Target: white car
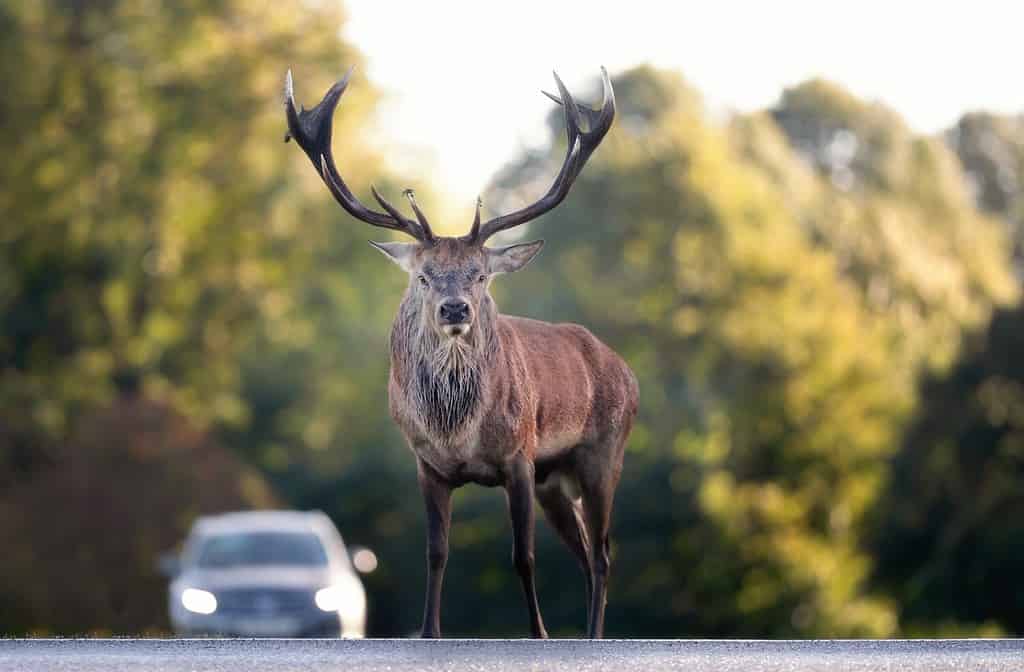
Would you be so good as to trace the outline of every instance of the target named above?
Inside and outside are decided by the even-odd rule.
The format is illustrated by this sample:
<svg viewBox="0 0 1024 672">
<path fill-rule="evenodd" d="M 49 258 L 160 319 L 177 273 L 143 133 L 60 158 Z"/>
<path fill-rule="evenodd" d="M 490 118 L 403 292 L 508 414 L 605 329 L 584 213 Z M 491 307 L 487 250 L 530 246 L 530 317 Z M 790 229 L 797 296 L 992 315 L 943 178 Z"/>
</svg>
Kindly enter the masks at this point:
<svg viewBox="0 0 1024 672">
<path fill-rule="evenodd" d="M 161 566 L 173 579 L 169 587 L 170 620 L 175 632 L 182 636 L 209 635 L 256 637 L 361 637 L 365 636 L 366 604 L 364 586 L 354 570 L 338 530 L 322 512 L 259 511 L 230 513 L 199 518 L 193 526 L 181 555 L 162 558 Z"/>
</svg>

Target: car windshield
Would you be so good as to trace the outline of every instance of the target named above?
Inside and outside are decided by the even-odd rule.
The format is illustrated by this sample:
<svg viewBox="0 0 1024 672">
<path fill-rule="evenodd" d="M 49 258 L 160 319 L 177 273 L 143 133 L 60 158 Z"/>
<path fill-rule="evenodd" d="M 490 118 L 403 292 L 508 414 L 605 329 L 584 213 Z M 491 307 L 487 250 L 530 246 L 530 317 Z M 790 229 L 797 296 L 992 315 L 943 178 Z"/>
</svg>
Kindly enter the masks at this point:
<svg viewBox="0 0 1024 672">
<path fill-rule="evenodd" d="M 248 532 L 223 534 L 207 537 L 202 543 L 197 556 L 199 567 L 208 569 L 225 568 L 239 566 L 298 566 L 321 567 L 327 565 L 327 558 L 322 544 L 318 537 L 312 533 L 292 532 Z"/>
</svg>

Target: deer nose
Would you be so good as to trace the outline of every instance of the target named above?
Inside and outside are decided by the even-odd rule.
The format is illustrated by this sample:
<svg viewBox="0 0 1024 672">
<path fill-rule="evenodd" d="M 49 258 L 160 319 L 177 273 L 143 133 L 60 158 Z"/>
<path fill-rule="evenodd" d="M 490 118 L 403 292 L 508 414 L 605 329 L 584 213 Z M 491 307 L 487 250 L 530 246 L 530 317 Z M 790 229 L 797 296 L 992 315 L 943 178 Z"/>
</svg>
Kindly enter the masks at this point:
<svg viewBox="0 0 1024 672">
<path fill-rule="evenodd" d="M 442 302 L 439 308 L 441 321 L 448 324 L 460 324 L 468 321 L 469 313 L 469 305 L 464 301 L 456 299 L 452 299 Z"/>
</svg>

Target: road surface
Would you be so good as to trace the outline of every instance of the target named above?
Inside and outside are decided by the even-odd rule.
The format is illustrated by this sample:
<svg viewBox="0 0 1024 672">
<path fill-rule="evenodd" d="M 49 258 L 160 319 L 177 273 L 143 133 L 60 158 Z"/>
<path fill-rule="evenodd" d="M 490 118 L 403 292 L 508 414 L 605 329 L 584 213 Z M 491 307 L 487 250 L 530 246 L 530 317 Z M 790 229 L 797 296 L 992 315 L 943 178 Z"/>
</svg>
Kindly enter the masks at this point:
<svg viewBox="0 0 1024 672">
<path fill-rule="evenodd" d="M 105 640 L 0 640 L 0 672 L 111 672 L 143 670 L 150 672 L 197 672 L 368 671 L 409 672 L 422 670 L 443 672 L 563 671 L 567 672 L 665 670 L 744 672 L 767 671 L 860 671 L 875 670 L 926 671 L 981 670 L 995 672 L 1024 669 L 1024 640 L 929 640 L 899 641 L 841 640 L 793 641 L 707 640 L 548 640 L 160 640 L 109 639 Z"/>
</svg>

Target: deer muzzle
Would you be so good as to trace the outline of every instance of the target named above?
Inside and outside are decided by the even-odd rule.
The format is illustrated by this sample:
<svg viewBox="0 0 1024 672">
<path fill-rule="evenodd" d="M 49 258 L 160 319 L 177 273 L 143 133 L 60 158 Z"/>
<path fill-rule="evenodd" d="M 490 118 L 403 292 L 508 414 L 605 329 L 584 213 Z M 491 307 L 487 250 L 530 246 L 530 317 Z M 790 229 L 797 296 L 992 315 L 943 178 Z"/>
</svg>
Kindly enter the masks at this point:
<svg viewBox="0 0 1024 672">
<path fill-rule="evenodd" d="M 445 334 L 449 336 L 458 336 L 468 332 L 472 321 L 472 311 L 468 302 L 456 297 L 448 297 L 441 302 L 438 307 L 438 322 Z"/>
</svg>

